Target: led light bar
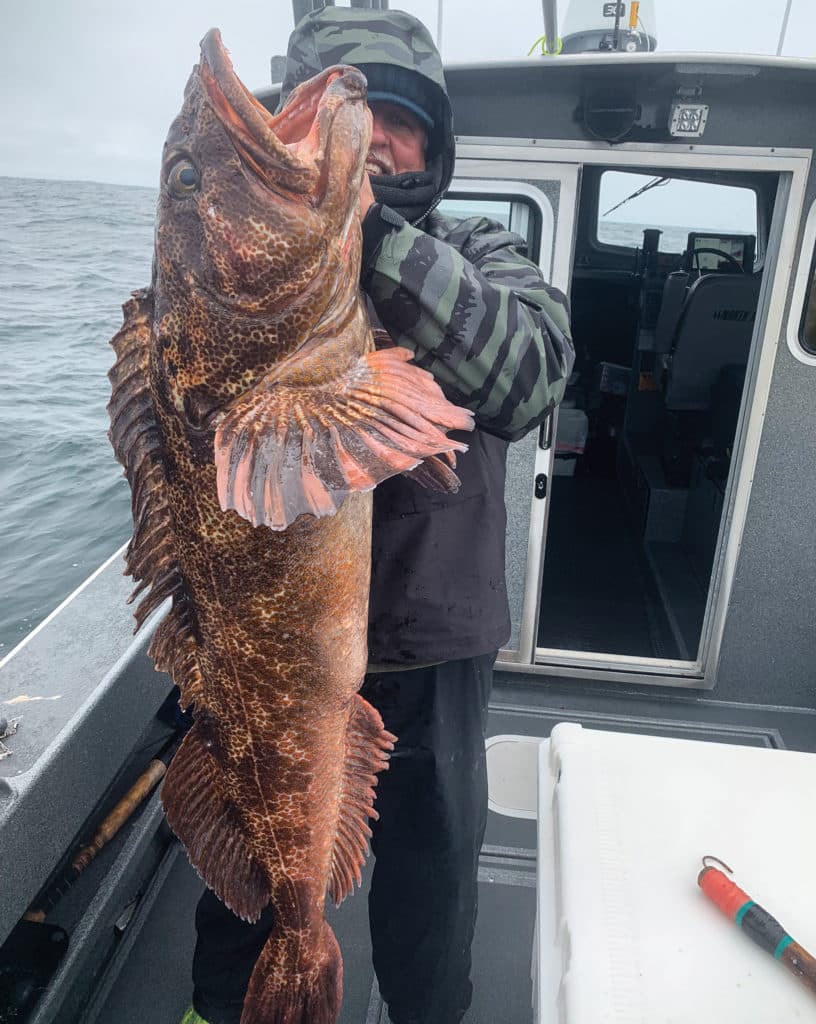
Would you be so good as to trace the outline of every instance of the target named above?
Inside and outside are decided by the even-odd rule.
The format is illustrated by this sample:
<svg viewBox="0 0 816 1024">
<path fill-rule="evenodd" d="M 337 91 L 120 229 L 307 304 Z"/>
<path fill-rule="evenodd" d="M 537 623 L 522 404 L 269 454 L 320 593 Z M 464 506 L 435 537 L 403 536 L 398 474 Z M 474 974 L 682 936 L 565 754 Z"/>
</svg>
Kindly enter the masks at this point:
<svg viewBox="0 0 816 1024">
<path fill-rule="evenodd" d="M 673 104 L 670 111 L 669 124 L 670 135 L 674 137 L 699 137 L 703 135 L 705 128 L 709 111 L 709 106 L 705 104 L 678 101 Z"/>
</svg>

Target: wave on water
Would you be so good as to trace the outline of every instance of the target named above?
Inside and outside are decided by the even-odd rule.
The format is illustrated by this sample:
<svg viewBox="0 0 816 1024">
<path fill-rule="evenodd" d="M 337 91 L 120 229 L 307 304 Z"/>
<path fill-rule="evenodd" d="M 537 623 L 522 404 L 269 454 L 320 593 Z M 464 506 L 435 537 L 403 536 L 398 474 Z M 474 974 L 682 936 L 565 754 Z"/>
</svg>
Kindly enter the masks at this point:
<svg viewBox="0 0 816 1024">
<path fill-rule="evenodd" d="M 0 417 L 0 658 L 130 536 L 129 490 L 107 439 L 109 386 L 106 374 L 114 359 L 109 340 L 122 324 L 121 306 L 132 290 L 149 284 L 156 200 L 156 190 L 94 183 L 0 178 L 0 377 L 3 389 Z"/>
</svg>

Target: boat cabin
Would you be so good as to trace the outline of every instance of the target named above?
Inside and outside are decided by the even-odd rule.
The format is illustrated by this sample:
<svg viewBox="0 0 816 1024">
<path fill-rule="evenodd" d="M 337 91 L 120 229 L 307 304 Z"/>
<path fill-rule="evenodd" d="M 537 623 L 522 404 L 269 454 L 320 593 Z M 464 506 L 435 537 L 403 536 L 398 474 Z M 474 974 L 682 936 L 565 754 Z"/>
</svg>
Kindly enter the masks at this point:
<svg viewBox="0 0 816 1024">
<path fill-rule="evenodd" d="M 447 72 L 458 142 L 456 178 L 442 209 L 499 220 L 521 236 L 548 280 L 570 295 L 577 360 L 563 402 L 541 429 L 509 449 L 507 569 L 514 633 L 498 664 L 489 733 L 544 738 L 555 724 L 745 746 L 816 751 L 814 584 L 816 577 L 816 445 L 813 438 L 816 373 L 816 305 L 812 293 L 816 223 L 816 176 L 813 165 L 816 63 L 779 58 L 600 52 L 451 67 Z M 178 726 L 169 679 L 155 674 L 145 652 L 156 619 L 134 640 L 120 551 L 5 659 L 0 668 L 1 692 L 63 699 L 29 704 L 0 769 L 0 943 L 70 870 L 72 856 Z M 193 907 L 202 886 L 167 829 L 155 792 L 47 913 L 0 961 L 0 1005 L 28 1007 L 2 1019 L 38 1024 L 175 1023 L 188 1003 Z M 482 860 L 482 899 L 474 953 L 474 1022 L 532 1023 L 530 968 L 534 937 L 537 840 L 534 820 L 491 813 Z M 343 1024 L 375 1024 L 387 1020 L 370 969 L 365 895 L 356 894 L 332 918 L 347 964 Z M 274 108 L 275 87 L 260 97 Z"/>
</svg>

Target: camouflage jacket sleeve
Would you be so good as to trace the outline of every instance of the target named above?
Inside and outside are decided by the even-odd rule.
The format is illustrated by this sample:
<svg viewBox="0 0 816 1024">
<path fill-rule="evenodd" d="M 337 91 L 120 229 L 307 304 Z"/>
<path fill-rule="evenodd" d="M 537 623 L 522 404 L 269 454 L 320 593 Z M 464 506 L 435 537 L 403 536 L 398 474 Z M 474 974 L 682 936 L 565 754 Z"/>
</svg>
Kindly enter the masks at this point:
<svg viewBox="0 0 816 1024">
<path fill-rule="evenodd" d="M 460 222 L 434 212 L 426 219 L 424 232 L 394 216 L 386 230 L 365 231 L 362 282 L 381 321 L 395 342 L 416 352 L 416 363 L 432 372 L 452 400 L 473 410 L 481 429 L 515 441 L 539 424 L 562 397 L 574 360 L 566 296 L 545 283 L 538 267 L 523 256 L 524 240 L 488 219 L 473 218 Z"/>
</svg>

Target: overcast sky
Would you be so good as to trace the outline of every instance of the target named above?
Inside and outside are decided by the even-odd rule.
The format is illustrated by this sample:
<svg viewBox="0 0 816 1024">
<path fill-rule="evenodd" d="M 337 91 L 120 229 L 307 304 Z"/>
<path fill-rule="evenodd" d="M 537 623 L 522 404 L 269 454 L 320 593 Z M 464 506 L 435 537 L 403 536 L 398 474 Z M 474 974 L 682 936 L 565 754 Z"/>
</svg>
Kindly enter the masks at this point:
<svg viewBox="0 0 816 1024">
<path fill-rule="evenodd" d="M 169 124 L 180 107 L 184 84 L 198 55 L 198 41 L 212 25 L 220 28 L 239 75 L 252 90 L 270 84 L 269 57 L 284 52 L 293 17 L 290 0 L 54 0 L 0 0 L 4 35 L 3 59 L 0 66 L 0 175 L 90 180 L 155 186 L 161 149 Z M 787 0 L 656 0 L 658 49 L 758 53 L 775 53 Z M 444 0 L 442 58 L 452 62 L 523 57 L 543 29 L 540 0 L 501 0 L 491 13 L 482 0 Z M 816 4 L 811 0 L 794 0 L 783 54 L 804 57 L 816 57 Z M 419 16 L 436 35 L 437 7 L 435 0 L 400 0 L 391 4 Z M 568 0 L 558 0 L 562 17 Z"/>
</svg>

